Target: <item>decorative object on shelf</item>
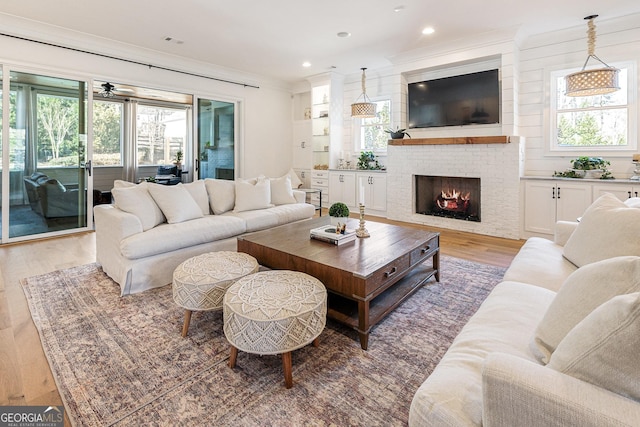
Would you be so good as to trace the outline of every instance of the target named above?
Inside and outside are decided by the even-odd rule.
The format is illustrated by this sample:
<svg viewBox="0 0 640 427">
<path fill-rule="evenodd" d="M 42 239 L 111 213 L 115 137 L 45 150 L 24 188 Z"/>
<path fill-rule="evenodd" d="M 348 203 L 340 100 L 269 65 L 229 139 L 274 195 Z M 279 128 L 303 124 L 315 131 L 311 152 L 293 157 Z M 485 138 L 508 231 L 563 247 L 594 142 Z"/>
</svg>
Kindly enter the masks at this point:
<svg viewBox="0 0 640 427">
<path fill-rule="evenodd" d="M 327 170 L 329 169 L 329 165 L 327 164 L 318 164 L 314 165 L 313 169 L 318 170 Z"/>
<path fill-rule="evenodd" d="M 357 168 L 363 170 L 380 170 L 385 169 L 379 163 L 377 159 L 375 154 L 371 151 L 362 151 L 359 156 L 358 161 Z"/>
<path fill-rule="evenodd" d="M 595 43 L 596 37 L 594 19 L 599 15 L 591 15 L 584 18 L 588 23 L 588 56 L 583 66 L 581 71 L 570 74 L 565 77 L 566 85 L 566 90 L 565 94 L 572 97 L 579 96 L 588 96 L 606 94 L 619 90 L 618 79 L 619 70 L 608 65 L 595 55 Z M 606 67 L 586 70 L 587 63 L 592 57 Z"/>
<path fill-rule="evenodd" d="M 393 139 L 404 139 L 405 135 L 411 138 L 411 137 L 406 131 L 406 129 L 400 129 L 397 126 L 396 130 L 394 130 L 390 128 L 384 130 L 384 132 L 389 133 L 392 140 Z"/>
<path fill-rule="evenodd" d="M 614 179 L 609 170 L 610 162 L 600 157 L 579 156 L 581 157 L 571 160 L 572 168 L 562 172 L 554 172 L 553 176 L 556 177 L 575 178 L 598 179 Z"/>
<path fill-rule="evenodd" d="M 366 79 L 365 72 L 366 68 L 361 68 L 362 72 L 362 76 L 361 80 L 362 86 L 362 93 L 351 106 L 351 116 L 357 118 L 371 118 L 376 117 L 376 104 L 372 102 L 366 94 L 365 79 Z M 356 102 L 361 98 L 362 98 L 362 102 Z"/>
<path fill-rule="evenodd" d="M 346 225 L 346 220 L 342 220 L 342 218 L 348 218 L 350 213 L 348 207 L 345 203 L 341 202 L 334 202 L 330 207 L 328 212 L 330 217 L 331 217 L 331 221 L 332 225 L 338 226 L 342 223 L 339 221 L 344 221 Z"/>
<path fill-rule="evenodd" d="M 307 107 L 304 111 L 304 119 L 306 120 L 311 119 L 312 115 L 311 108 Z"/>
<path fill-rule="evenodd" d="M 115 97 L 115 93 L 112 90 L 116 88 L 108 82 L 106 82 L 101 85 L 103 89 L 99 92 L 100 95 L 105 98 L 111 98 Z"/>
<path fill-rule="evenodd" d="M 635 166 L 634 171 L 634 175 L 629 179 L 634 180 L 640 180 L 640 153 L 638 154 L 633 154 L 632 161 L 632 162 Z"/>
<path fill-rule="evenodd" d="M 371 236 L 365 226 L 365 218 L 364 220 L 365 212 L 365 208 L 364 204 L 360 203 L 359 208 L 360 212 L 359 227 L 356 231 L 356 236 L 360 238 L 366 238 Z"/>
</svg>

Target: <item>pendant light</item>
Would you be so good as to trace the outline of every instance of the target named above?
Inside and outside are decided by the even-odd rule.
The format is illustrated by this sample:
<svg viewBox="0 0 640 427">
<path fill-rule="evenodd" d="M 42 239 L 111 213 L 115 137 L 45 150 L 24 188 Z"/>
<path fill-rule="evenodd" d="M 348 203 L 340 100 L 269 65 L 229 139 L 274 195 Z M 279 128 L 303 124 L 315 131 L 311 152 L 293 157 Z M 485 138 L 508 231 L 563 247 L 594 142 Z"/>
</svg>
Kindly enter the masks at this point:
<svg viewBox="0 0 640 427">
<path fill-rule="evenodd" d="M 581 71 L 570 74 L 565 77 L 566 85 L 566 95 L 574 97 L 579 96 L 588 96 L 606 94 L 619 90 L 618 79 L 619 70 L 608 65 L 595 55 L 595 43 L 596 37 L 594 19 L 599 15 L 591 15 L 584 18 L 588 23 L 588 56 Z M 596 60 L 605 66 L 604 68 L 598 68 L 586 70 L 587 62 L 592 58 Z"/>
<path fill-rule="evenodd" d="M 351 105 L 351 116 L 357 118 L 371 118 L 376 117 L 376 104 L 372 102 L 366 94 L 365 79 L 366 78 L 365 73 L 366 68 L 361 68 L 362 72 L 362 76 L 361 80 L 362 84 L 362 93 L 356 101 L 360 100 L 361 97 L 363 100 L 362 102 L 356 102 Z"/>
</svg>

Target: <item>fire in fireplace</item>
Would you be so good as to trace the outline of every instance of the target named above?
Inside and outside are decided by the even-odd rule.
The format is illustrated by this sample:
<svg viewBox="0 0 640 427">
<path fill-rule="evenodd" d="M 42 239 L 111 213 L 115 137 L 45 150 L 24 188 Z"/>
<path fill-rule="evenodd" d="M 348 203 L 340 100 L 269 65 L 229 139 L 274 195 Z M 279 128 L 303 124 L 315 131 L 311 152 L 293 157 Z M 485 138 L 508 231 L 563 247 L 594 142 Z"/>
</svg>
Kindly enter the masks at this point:
<svg viewBox="0 0 640 427">
<path fill-rule="evenodd" d="M 453 177 L 415 175 L 415 186 L 416 194 L 415 201 L 416 213 L 472 221 L 480 222 L 480 178 Z"/>
</svg>

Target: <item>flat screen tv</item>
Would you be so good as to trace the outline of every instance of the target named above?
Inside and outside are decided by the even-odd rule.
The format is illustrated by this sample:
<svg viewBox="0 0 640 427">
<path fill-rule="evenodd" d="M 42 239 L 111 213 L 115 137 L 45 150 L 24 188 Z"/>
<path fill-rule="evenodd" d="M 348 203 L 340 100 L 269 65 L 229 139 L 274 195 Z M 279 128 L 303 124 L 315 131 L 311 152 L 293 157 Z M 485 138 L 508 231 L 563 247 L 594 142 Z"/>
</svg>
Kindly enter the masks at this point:
<svg viewBox="0 0 640 427">
<path fill-rule="evenodd" d="M 408 128 L 422 128 L 486 124 L 494 124 L 499 123 L 500 95 L 498 69 L 491 70 L 413 83 L 408 84 L 408 97 L 409 101 L 408 112 Z"/>
</svg>

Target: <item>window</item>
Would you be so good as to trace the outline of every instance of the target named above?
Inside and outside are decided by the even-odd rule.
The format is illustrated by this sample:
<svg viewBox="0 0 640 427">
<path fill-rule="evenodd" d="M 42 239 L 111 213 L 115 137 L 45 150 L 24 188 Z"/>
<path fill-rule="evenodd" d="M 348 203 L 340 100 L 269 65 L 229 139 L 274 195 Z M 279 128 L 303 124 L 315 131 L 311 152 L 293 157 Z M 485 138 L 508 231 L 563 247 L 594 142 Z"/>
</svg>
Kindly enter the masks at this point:
<svg viewBox="0 0 640 427">
<path fill-rule="evenodd" d="M 123 114 L 123 102 L 103 101 L 94 99 L 93 108 L 93 130 L 94 134 L 93 149 L 93 166 L 122 166 L 122 160 Z"/>
<path fill-rule="evenodd" d="M 634 134 L 635 123 L 634 104 L 635 90 L 629 90 L 635 86 L 634 77 L 635 73 L 633 64 L 628 63 L 620 66 L 619 81 L 620 90 L 609 94 L 583 97 L 569 97 L 565 95 L 565 76 L 574 70 L 564 70 L 551 73 L 551 150 L 568 152 L 575 151 L 585 152 L 634 150 L 636 145 Z"/>
<path fill-rule="evenodd" d="M 377 105 L 377 116 L 373 118 L 356 119 L 357 123 L 356 126 L 360 129 L 355 132 L 356 136 L 356 144 L 357 150 L 364 151 L 371 151 L 386 152 L 387 148 L 387 142 L 389 138 L 389 134 L 384 131 L 390 127 L 390 112 L 391 100 L 382 100 L 380 101 L 374 101 Z"/>
<path fill-rule="evenodd" d="M 171 164 L 178 151 L 184 152 L 187 135 L 187 113 L 185 108 L 172 108 L 138 104 L 136 124 L 137 134 L 136 142 L 139 166 L 145 166 L 167 164 Z"/>
</svg>

